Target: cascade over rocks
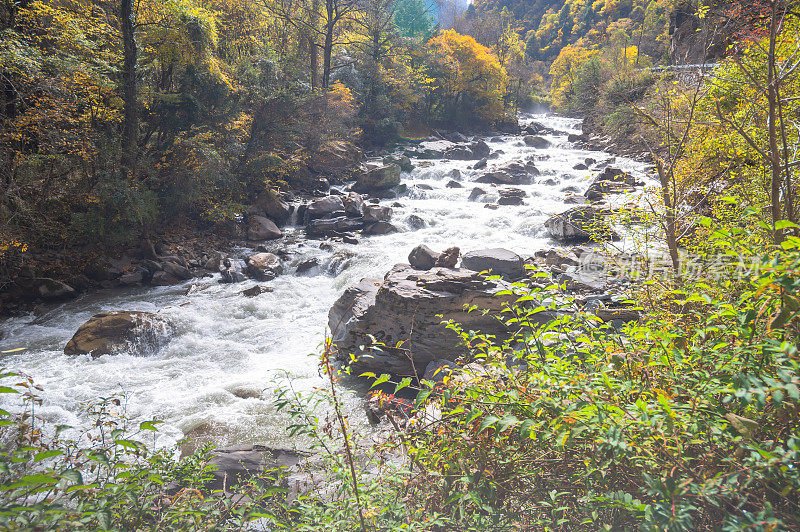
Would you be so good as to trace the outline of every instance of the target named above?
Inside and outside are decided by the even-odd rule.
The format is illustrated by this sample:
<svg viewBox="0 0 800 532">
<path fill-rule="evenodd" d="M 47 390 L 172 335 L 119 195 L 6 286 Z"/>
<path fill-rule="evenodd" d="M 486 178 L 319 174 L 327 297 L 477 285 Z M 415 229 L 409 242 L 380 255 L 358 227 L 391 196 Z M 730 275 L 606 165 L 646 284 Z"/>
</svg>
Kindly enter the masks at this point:
<svg viewBox="0 0 800 532">
<path fill-rule="evenodd" d="M 94 357 L 109 354 L 128 349 L 132 349 L 135 354 L 143 354 L 158 348 L 166 342 L 171 334 L 171 327 L 162 317 L 154 313 L 129 311 L 114 312 L 97 314 L 81 326 L 64 348 L 64 353 L 71 356 L 88 354 Z"/>
<path fill-rule="evenodd" d="M 552 237 L 557 240 L 564 242 L 587 242 L 597 238 L 610 240 L 614 240 L 619 238 L 610 225 L 608 218 L 613 212 L 609 209 L 590 205 L 586 205 L 573 208 L 563 213 L 553 216 L 545 222 L 545 226 Z"/>
<path fill-rule="evenodd" d="M 515 295 L 494 295 L 500 291 L 509 289 L 509 285 L 501 280 L 486 281 L 478 272 L 435 267 L 428 271 L 415 270 L 410 265 L 398 264 L 382 279 L 364 279 L 358 285 L 348 288 L 330 310 L 328 323 L 340 357 L 348 357 L 350 352 L 357 356 L 356 370 L 411 376 L 424 371 L 430 361 L 442 359 L 455 359 L 464 352 L 457 335 L 443 325 L 441 315 L 445 321 L 451 319 L 464 325 L 465 329 L 478 331 L 503 337 L 507 327 L 492 314 L 516 299 Z M 369 334 L 386 345 L 380 351 L 367 347 L 362 351 L 359 346 L 370 345 Z M 490 310 L 489 314 L 465 312 L 464 305 Z M 407 341 L 399 348 L 393 347 L 400 341 Z"/>
</svg>

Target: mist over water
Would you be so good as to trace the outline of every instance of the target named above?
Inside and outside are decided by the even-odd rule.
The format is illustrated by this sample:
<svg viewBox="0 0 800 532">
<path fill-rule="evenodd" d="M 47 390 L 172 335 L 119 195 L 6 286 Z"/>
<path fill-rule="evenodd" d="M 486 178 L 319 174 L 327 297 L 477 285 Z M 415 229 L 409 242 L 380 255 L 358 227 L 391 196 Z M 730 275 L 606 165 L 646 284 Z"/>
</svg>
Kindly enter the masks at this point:
<svg viewBox="0 0 800 532">
<path fill-rule="evenodd" d="M 108 290 L 76 298 L 42 315 L 10 319 L 0 324 L 0 350 L 24 347 L 28 349 L 3 358 L 1 366 L 30 374 L 44 389 L 38 414 L 53 424 L 85 425 L 84 405 L 115 393 L 127 393 L 127 414 L 134 423 L 156 418 L 163 421 L 157 443 L 169 446 L 203 423 L 221 427 L 214 438 L 219 445 L 255 443 L 286 447 L 303 442 L 291 441 L 285 433 L 286 417 L 274 411 L 268 390 L 262 398 L 252 397 L 285 373 L 299 392 L 326 385 L 318 372 L 316 355 L 324 338 L 329 308 L 346 287 L 365 277 L 382 277 L 395 263 L 406 262 L 410 250 L 421 242 L 436 250 L 458 245 L 463 252 L 490 247 L 506 247 L 525 257 L 543 248 L 556 246 L 545 233 L 544 222 L 549 216 L 570 208 L 563 201 L 569 186 L 582 195 L 597 172 L 572 168 L 589 156 L 601 163 L 612 158 L 609 154 L 578 149 L 567 141 L 567 133 L 580 133 L 579 120 L 543 115 L 526 116 L 560 133 L 544 136 L 553 144 L 547 150 L 525 146 L 520 135 L 484 138 L 492 149 L 506 152 L 489 162 L 489 169 L 515 160 L 526 161 L 533 158 L 541 173 L 531 185 L 515 186 L 526 191 L 525 205 L 486 209 L 484 204 L 497 201 L 497 186 L 471 183 L 488 170 L 469 170 L 475 161 L 432 161 L 402 176 L 409 190 L 394 200 L 381 200 L 382 206 L 396 203 L 392 220 L 401 232 L 383 236 L 360 237 L 357 245 L 335 242 L 321 250 L 320 241 L 304 239 L 302 227 L 288 227 L 284 240 L 266 244 L 269 250 L 285 249 L 292 256 L 283 275 L 266 284 L 274 290 L 251 299 L 239 293 L 256 283 L 219 284 L 219 275 L 169 287 Z M 157 311 L 174 325 L 169 344 L 148 357 L 123 353 L 98 357 L 67 357 L 62 350 L 79 326 L 96 313 L 119 310 Z M 367 424 L 359 394 L 351 389 L 345 395 L 353 424 L 366 430 Z M 618 156 L 613 165 L 645 180 L 646 165 Z M 298 262 L 317 257 L 320 265 L 301 275 L 294 273 Z M 460 170 L 462 188 L 445 188 L 454 169 Z M 405 220 L 412 214 L 424 219 L 426 226 L 414 231 Z M 473 203 L 466 199 L 476 185 L 489 193 Z M 422 147 L 444 148 L 451 143 L 423 143 Z M 238 253 L 245 258 L 251 251 L 242 247 Z M 558 184 L 540 184 L 553 178 Z M 0 398 L 0 404 L 8 404 L 9 398 Z"/>
</svg>

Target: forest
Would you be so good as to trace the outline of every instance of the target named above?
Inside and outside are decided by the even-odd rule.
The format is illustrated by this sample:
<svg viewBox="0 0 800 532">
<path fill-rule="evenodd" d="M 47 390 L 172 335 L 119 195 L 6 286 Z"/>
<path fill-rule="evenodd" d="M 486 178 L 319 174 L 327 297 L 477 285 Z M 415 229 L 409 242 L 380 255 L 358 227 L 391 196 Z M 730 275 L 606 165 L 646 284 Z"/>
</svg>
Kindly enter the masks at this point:
<svg viewBox="0 0 800 532">
<path fill-rule="evenodd" d="M 800 529 L 800 3 L 794 0 L 0 0 L 0 530 L 514 530 L 775 531 Z"/>
</svg>

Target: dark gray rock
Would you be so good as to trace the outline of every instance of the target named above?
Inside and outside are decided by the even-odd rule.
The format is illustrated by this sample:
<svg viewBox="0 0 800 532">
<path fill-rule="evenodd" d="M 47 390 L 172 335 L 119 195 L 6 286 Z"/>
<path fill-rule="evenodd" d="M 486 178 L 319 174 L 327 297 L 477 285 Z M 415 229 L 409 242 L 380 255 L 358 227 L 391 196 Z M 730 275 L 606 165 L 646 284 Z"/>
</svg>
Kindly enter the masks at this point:
<svg viewBox="0 0 800 532">
<path fill-rule="evenodd" d="M 48 301 L 57 301 L 74 298 L 78 295 L 75 289 L 64 282 L 49 278 L 36 278 L 32 280 L 33 296 Z"/>
<path fill-rule="evenodd" d="M 457 181 L 451 180 L 445 185 L 448 188 L 463 188 L 463 185 Z"/>
<path fill-rule="evenodd" d="M 501 281 L 488 281 L 475 271 L 438 268 L 423 272 L 402 264 L 394 267 L 383 280 L 367 279 L 345 291 L 329 312 L 329 327 L 340 357 L 348 359 L 350 352 L 356 356 L 355 370 L 415 377 L 415 371 L 423 372 L 428 363 L 435 359 L 456 359 L 465 352 L 459 336 L 444 326 L 441 321 L 452 319 L 467 329 L 503 337 L 507 334 L 506 326 L 495 316 L 499 309 L 517 299 L 512 295 L 495 295 L 509 286 Z M 371 348 L 370 334 L 386 346 L 379 350 Z M 466 312 L 465 307 L 473 306 L 490 312 Z M 400 348 L 396 347 L 399 341 L 406 341 Z"/>
<path fill-rule="evenodd" d="M 450 247 L 440 254 L 436 260 L 435 266 L 445 268 L 451 269 L 455 268 L 457 263 L 460 256 L 460 248 L 456 247 Z"/>
<path fill-rule="evenodd" d="M 365 205 L 362 210 L 364 223 L 386 222 L 390 220 L 393 212 L 390 207 L 375 205 Z"/>
<path fill-rule="evenodd" d="M 375 236 L 376 235 L 383 235 L 398 232 L 398 230 L 395 226 L 388 222 L 384 221 L 377 221 L 379 222 L 370 223 L 366 225 L 362 231 L 362 234 L 367 235 Z"/>
<path fill-rule="evenodd" d="M 563 213 L 553 216 L 545 222 L 545 226 L 552 237 L 557 240 L 564 242 L 586 242 L 594 240 L 610 240 L 619 238 L 610 225 L 608 218 L 612 213 L 609 209 L 587 205 L 573 208 Z"/>
<path fill-rule="evenodd" d="M 440 254 L 432 250 L 423 244 L 421 244 L 414 248 L 409 254 L 408 259 L 411 267 L 420 270 L 429 270 L 435 266 Z"/>
<path fill-rule="evenodd" d="M 396 164 L 391 164 L 379 167 L 361 174 L 352 188 L 359 192 L 371 192 L 389 189 L 400 184 L 400 179 L 402 170 L 400 166 Z"/>
<path fill-rule="evenodd" d="M 472 251 L 464 254 L 462 258 L 462 267 L 479 272 L 490 270 L 492 274 L 501 275 L 510 279 L 515 280 L 521 278 L 525 275 L 524 261 L 520 256 L 513 252 L 502 248 L 494 248 Z"/>
<path fill-rule="evenodd" d="M 349 192 L 343 199 L 344 209 L 347 216 L 358 217 L 362 215 L 362 210 L 364 206 L 363 196 L 355 192 Z"/>
<path fill-rule="evenodd" d="M 474 201 L 481 196 L 485 195 L 486 193 L 487 192 L 483 189 L 478 187 L 474 187 L 476 188 L 473 188 L 469 196 L 468 200 L 470 201 Z"/>
<path fill-rule="evenodd" d="M 551 144 L 548 140 L 540 136 L 532 135 L 528 135 L 523 138 L 526 145 L 536 148 L 541 149 L 549 148 Z"/>
<path fill-rule="evenodd" d="M 488 163 L 488 156 L 483 158 L 473 165 L 473 169 L 483 169 L 487 167 Z"/>
<path fill-rule="evenodd" d="M 418 230 L 423 228 L 427 226 L 426 222 L 419 215 L 412 214 L 405 218 L 407 226 L 413 230 Z"/>
<path fill-rule="evenodd" d="M 222 262 L 220 269 L 221 276 L 220 283 L 237 283 L 246 280 L 246 277 L 243 271 L 242 262 L 236 259 L 226 258 Z"/>
<path fill-rule="evenodd" d="M 473 155 L 473 159 L 483 159 L 488 158 L 491 152 L 489 145 L 483 140 L 478 141 L 474 142 L 470 145 L 470 149 Z"/>
<path fill-rule="evenodd" d="M 213 450 L 208 464 L 213 469 L 212 474 L 213 478 L 206 486 L 209 490 L 227 492 L 242 483 L 253 480 L 260 481 L 267 485 L 273 484 L 278 478 L 278 474 L 275 470 L 281 468 L 286 469 L 294 467 L 309 454 L 292 450 L 284 449 L 270 448 L 260 445 L 250 445 L 237 447 L 219 448 Z"/>
<path fill-rule="evenodd" d="M 364 220 L 342 216 L 330 219 L 317 219 L 308 224 L 305 229 L 307 236 L 312 237 L 323 237 L 338 236 L 344 233 L 355 231 L 364 227 Z"/>
<path fill-rule="evenodd" d="M 401 154 L 402 155 L 389 155 L 383 159 L 383 164 L 386 165 L 395 164 L 399 166 L 403 172 L 411 172 L 414 167 L 409 157 Z"/>
<path fill-rule="evenodd" d="M 342 196 L 331 195 L 314 201 L 307 206 L 306 215 L 309 219 L 314 219 L 326 217 L 338 212 L 345 212 L 345 206 Z"/>
</svg>

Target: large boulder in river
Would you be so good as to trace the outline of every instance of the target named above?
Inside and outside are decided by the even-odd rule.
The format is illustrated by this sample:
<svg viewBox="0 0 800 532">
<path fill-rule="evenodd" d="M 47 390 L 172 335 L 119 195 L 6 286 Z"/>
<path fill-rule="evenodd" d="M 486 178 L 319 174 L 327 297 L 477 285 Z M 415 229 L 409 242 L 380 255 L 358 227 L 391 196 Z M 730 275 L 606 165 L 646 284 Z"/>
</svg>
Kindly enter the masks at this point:
<svg viewBox="0 0 800 532">
<path fill-rule="evenodd" d="M 391 207 L 376 205 L 364 205 L 362 210 L 363 218 L 366 223 L 387 222 L 391 219 L 393 211 Z"/>
<path fill-rule="evenodd" d="M 352 143 L 344 141 L 331 141 L 322 145 L 310 158 L 308 167 L 315 173 L 335 176 L 340 177 L 355 169 L 361 163 L 363 156 L 362 151 Z"/>
<path fill-rule="evenodd" d="M 283 265 L 280 258 L 274 254 L 264 252 L 255 254 L 249 257 L 247 263 L 247 273 L 256 280 L 263 281 L 270 281 L 283 272 Z"/>
<path fill-rule="evenodd" d="M 316 200 L 309 204 L 306 210 L 306 215 L 309 219 L 313 219 L 325 217 L 337 212 L 341 213 L 345 213 L 345 205 L 342 197 L 337 195 L 331 195 Z"/>
<path fill-rule="evenodd" d="M 72 338 L 66 345 L 64 351 L 68 355 L 81 355 L 88 354 L 94 357 L 118 352 L 129 349 L 137 354 L 151 352 L 161 347 L 170 336 L 171 328 L 167 321 L 158 315 L 146 312 L 120 311 L 97 314 L 79 328 Z"/>
<path fill-rule="evenodd" d="M 400 154 L 398 155 L 389 155 L 382 160 L 384 165 L 396 164 L 400 167 L 403 172 L 411 172 L 414 168 L 414 166 L 410 159 L 407 155 Z"/>
<path fill-rule="evenodd" d="M 501 280 L 486 281 L 478 272 L 435 267 L 427 271 L 417 270 L 406 264 L 398 264 L 382 279 L 364 279 L 357 285 L 346 290 L 329 312 L 329 327 L 340 357 L 347 358 L 351 352 L 356 356 L 355 370 L 409 376 L 423 372 L 431 360 L 448 359 L 454 360 L 465 352 L 459 336 L 441 322 L 451 319 L 463 325 L 465 330 L 474 330 L 503 337 L 508 329 L 495 315 L 506 305 L 517 299 L 513 294 L 495 295 L 501 291 L 509 289 L 509 285 Z M 466 312 L 465 307 L 474 306 L 490 312 Z M 383 344 L 379 349 L 371 348 L 371 336 Z M 397 343 L 404 342 L 398 349 Z"/>
<path fill-rule="evenodd" d="M 290 218 L 292 211 L 292 207 L 282 199 L 276 190 L 272 189 L 267 189 L 259 195 L 254 205 L 258 209 L 262 211 L 271 219 L 280 224 L 285 223 Z"/>
<path fill-rule="evenodd" d="M 608 217 L 613 213 L 608 209 L 588 205 L 573 208 L 563 213 L 553 216 L 545 222 L 545 226 L 552 237 L 557 240 L 564 242 L 586 242 L 594 240 L 610 240 L 620 238 L 612 229 Z"/>
<path fill-rule="evenodd" d="M 400 185 L 401 167 L 395 163 L 372 169 L 360 175 L 353 187 L 354 190 L 361 192 L 369 192 L 379 190 L 384 190 Z"/>
<path fill-rule="evenodd" d="M 267 218 L 259 215 L 251 215 L 248 219 L 248 225 L 247 236 L 248 240 L 255 241 L 272 240 L 281 238 L 283 235 L 281 231 L 274 222 Z"/>
<path fill-rule="evenodd" d="M 501 275 L 509 279 L 515 280 L 521 278 L 525 275 L 524 261 L 520 256 L 513 252 L 502 248 L 495 248 L 472 251 L 465 253 L 462 257 L 461 267 L 478 272 L 487 271 L 495 275 Z"/>
<path fill-rule="evenodd" d="M 540 136 L 532 135 L 528 135 L 523 138 L 526 145 L 536 148 L 540 149 L 544 149 L 550 147 L 550 142 L 546 139 Z"/>
<path fill-rule="evenodd" d="M 420 244 L 413 249 L 409 254 L 408 259 L 412 268 L 420 270 L 429 270 L 435 266 L 440 254 L 434 251 L 424 244 Z"/>
<path fill-rule="evenodd" d="M 326 237 L 337 236 L 360 229 L 364 227 L 364 219 L 342 216 L 329 219 L 320 219 L 314 220 L 307 225 L 305 229 L 307 236 L 312 237 Z"/>
</svg>

